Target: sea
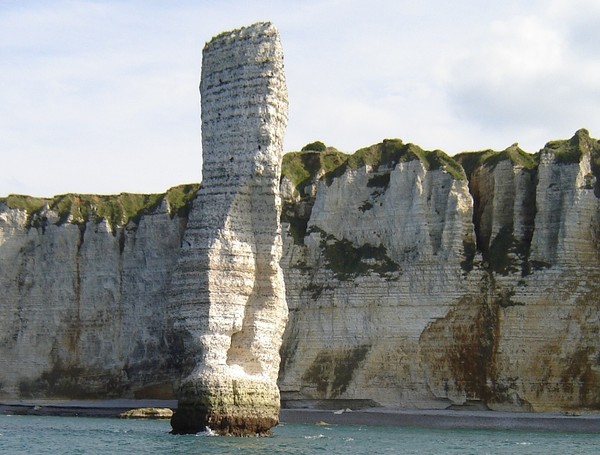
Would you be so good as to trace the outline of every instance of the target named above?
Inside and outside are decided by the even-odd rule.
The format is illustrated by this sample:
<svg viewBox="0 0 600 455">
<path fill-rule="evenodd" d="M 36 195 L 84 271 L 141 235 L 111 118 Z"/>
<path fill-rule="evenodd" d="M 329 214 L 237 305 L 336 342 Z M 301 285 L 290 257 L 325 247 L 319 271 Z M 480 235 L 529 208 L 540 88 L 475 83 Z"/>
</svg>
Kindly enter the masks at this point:
<svg viewBox="0 0 600 455">
<path fill-rule="evenodd" d="M 540 431 L 437 429 L 356 425 L 281 424 L 275 428 L 271 437 L 233 437 L 215 436 L 208 433 L 180 436 L 171 435 L 169 422 L 164 420 L 134 420 L 82 417 L 14 416 L 0 415 L 0 453 L 5 454 L 248 454 L 420 454 L 474 455 L 491 454 L 600 454 L 600 434 Z"/>
</svg>

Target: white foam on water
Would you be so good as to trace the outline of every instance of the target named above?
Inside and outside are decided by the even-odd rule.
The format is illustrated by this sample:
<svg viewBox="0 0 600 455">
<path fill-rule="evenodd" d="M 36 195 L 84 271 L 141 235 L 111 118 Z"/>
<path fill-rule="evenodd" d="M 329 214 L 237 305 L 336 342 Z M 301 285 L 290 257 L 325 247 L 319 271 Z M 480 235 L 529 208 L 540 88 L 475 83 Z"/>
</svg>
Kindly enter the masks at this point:
<svg viewBox="0 0 600 455">
<path fill-rule="evenodd" d="M 219 435 L 216 433 L 207 426 L 205 427 L 205 431 L 194 434 L 194 436 L 199 437 L 216 437 Z"/>
</svg>

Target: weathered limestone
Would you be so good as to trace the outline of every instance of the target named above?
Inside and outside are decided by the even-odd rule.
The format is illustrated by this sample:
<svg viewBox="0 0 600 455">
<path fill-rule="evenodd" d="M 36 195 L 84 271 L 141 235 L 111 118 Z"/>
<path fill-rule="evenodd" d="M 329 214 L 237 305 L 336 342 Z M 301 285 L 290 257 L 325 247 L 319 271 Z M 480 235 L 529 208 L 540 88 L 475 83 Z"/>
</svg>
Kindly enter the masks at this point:
<svg viewBox="0 0 600 455">
<path fill-rule="evenodd" d="M 173 398 L 172 377 L 180 371 L 174 361 L 178 356 L 167 327 L 166 286 L 178 256 L 182 218 L 169 216 L 167 203 L 163 201 L 160 205 L 139 219 L 114 228 L 105 220 L 99 221 L 91 219 L 76 224 L 69 221 L 61 222 L 58 212 L 47 207 L 34 214 L 0 205 L 0 398 L 86 398 L 137 397 Z"/>
<path fill-rule="evenodd" d="M 503 409 L 512 402 L 522 403 L 523 407 L 539 411 L 574 409 L 600 409 L 600 348 L 598 335 L 600 330 L 600 251 L 598 243 L 600 204 L 598 187 L 600 142 L 589 137 L 587 131 L 579 130 L 571 140 L 551 142 L 541 151 L 535 196 L 536 208 L 535 224 L 529 255 L 530 272 L 524 277 L 502 276 L 502 285 L 511 295 L 509 304 L 499 312 L 499 320 L 496 353 L 494 359 L 496 389 L 503 393 L 494 400 L 493 409 Z"/>
<path fill-rule="evenodd" d="M 125 419 L 171 419 L 173 415 L 173 411 L 168 408 L 136 408 L 128 411 L 122 412 L 118 417 Z"/>
<path fill-rule="evenodd" d="M 472 204 L 466 179 L 458 179 L 444 169 L 427 170 L 427 163 L 415 157 L 410 158 L 411 146 L 399 144 L 397 157 L 387 164 L 367 165 L 348 170 L 328 183 L 326 179 L 320 180 L 304 239 L 300 243 L 289 237 L 285 237 L 284 267 L 290 317 L 285 336 L 280 383 L 282 397 L 287 405 L 335 399 L 354 400 L 350 407 L 377 403 L 391 406 L 446 407 L 449 400 L 436 398 L 426 385 L 428 373 L 436 368 L 424 358 L 421 336 L 431 322 L 442 318 L 469 290 L 469 280 L 465 279 L 462 265 L 466 260 L 463 244 L 473 245 Z"/>
<path fill-rule="evenodd" d="M 277 422 L 279 406 L 278 380 L 285 405 L 347 407 L 379 404 L 394 407 L 443 408 L 470 405 L 499 410 L 558 411 L 600 411 L 600 143 L 582 129 L 571 139 L 550 142 L 536 155 L 525 154 L 516 144 L 501 152 L 485 151 L 450 157 L 391 139 L 348 156 L 334 150 L 286 155 L 286 170 L 279 185 L 281 146 L 287 110 L 281 51 L 275 29 L 267 23 L 220 35 L 205 47 L 202 83 L 204 162 L 204 184 L 192 207 L 189 197 L 177 206 L 161 195 L 63 195 L 50 200 L 14 196 L 0 200 L 0 399 L 41 398 L 172 398 L 174 382 L 179 390 L 179 409 L 172 420 L 174 433 L 193 433 L 209 427 L 221 434 L 264 434 Z M 287 316 L 282 268 L 290 314 L 281 351 L 283 360 L 278 376 L 279 348 Z M 283 196 L 283 248 L 281 239 L 279 190 Z"/>
<path fill-rule="evenodd" d="M 554 411 L 600 409 L 599 330 L 600 255 L 599 142 L 580 129 L 571 140 L 550 142 L 537 157 L 523 153 L 516 145 L 502 152 L 489 151 L 459 156 L 469 180 L 438 168 L 432 154 L 408 155 L 409 147 L 404 145 L 387 165 L 363 163 L 355 157 L 339 167 L 322 173 L 308 154 L 303 159 L 314 178 L 297 189 L 288 177 L 283 178 L 285 205 L 284 267 L 290 316 L 284 340 L 280 387 L 286 405 L 340 407 L 339 401 L 352 406 L 379 404 L 397 407 L 441 408 L 475 404 L 497 410 Z M 371 163 L 393 155 L 384 141 Z"/>
<path fill-rule="evenodd" d="M 268 23 L 259 23 L 249 27 L 218 35 L 204 48 L 201 84 L 203 159 L 203 185 L 199 192 L 189 221 L 177 270 L 172 283 L 172 312 L 175 330 L 185 341 L 185 350 L 193 361 L 189 373 L 180 385 L 178 408 L 172 420 L 173 433 L 196 433 L 208 427 L 220 434 L 263 434 L 278 423 L 279 393 L 276 382 L 279 364 L 279 350 L 287 316 L 283 276 L 279 263 L 282 246 L 279 218 L 280 214 L 279 180 L 282 154 L 282 143 L 287 120 L 287 94 L 283 70 L 283 56 L 276 28 Z"/>
</svg>

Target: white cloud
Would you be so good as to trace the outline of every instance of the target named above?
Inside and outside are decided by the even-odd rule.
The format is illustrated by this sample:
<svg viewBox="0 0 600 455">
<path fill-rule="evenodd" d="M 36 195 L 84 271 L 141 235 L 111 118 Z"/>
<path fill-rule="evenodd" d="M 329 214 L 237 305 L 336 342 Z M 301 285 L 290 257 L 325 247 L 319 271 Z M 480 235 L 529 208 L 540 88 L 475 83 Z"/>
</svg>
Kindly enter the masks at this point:
<svg viewBox="0 0 600 455">
<path fill-rule="evenodd" d="M 39 195 L 73 192 L 163 191 L 174 184 L 200 180 L 201 156 L 198 81 L 203 43 L 219 32 L 261 20 L 272 20 L 281 31 L 290 99 L 290 114 L 285 147 L 290 151 L 318 138 L 349 153 L 387 137 L 398 137 L 430 149 L 440 148 L 452 153 L 467 149 L 502 148 L 517 140 L 533 152 L 549 139 L 570 136 L 578 127 L 587 127 L 594 135 L 594 122 L 600 115 L 600 64 L 595 43 L 600 42 L 597 0 L 580 0 L 480 2 L 473 0 L 443 1 L 378 0 L 238 1 L 59 1 L 53 2 L 17 2 L 0 4 L 0 157 L 3 167 L 0 195 L 18 191 Z"/>
<path fill-rule="evenodd" d="M 556 13 L 565 9 L 558 7 L 560 2 L 555 2 L 552 8 L 539 10 L 531 14 L 517 16 L 491 23 L 486 37 L 477 43 L 465 54 L 455 61 L 447 83 L 451 106 L 464 123 L 478 125 L 491 135 L 514 135 L 515 140 L 527 139 L 526 147 L 535 152 L 546 139 L 568 136 L 581 127 L 593 128 L 589 123 L 600 115 L 600 91 L 598 65 L 593 55 L 582 55 L 571 38 L 582 16 L 588 13 L 583 9 L 573 11 L 567 16 Z M 595 43 L 600 39 L 600 32 L 594 29 Z"/>
<path fill-rule="evenodd" d="M 505 22 L 496 22 L 492 24 L 491 29 L 493 40 L 486 48 L 490 51 L 489 58 L 494 64 L 491 76 L 498 78 L 497 82 L 501 83 L 508 77 L 526 81 L 542 77 L 549 72 L 553 72 L 559 69 L 564 64 L 565 44 L 560 33 L 549 25 L 541 22 L 534 15 L 525 17 L 518 17 Z"/>
<path fill-rule="evenodd" d="M 4 62 L 0 76 L 0 115 L 2 127 L 1 152 L 5 170 L 13 180 L 28 181 L 44 195 L 70 191 L 84 192 L 161 191 L 183 181 L 199 181 L 201 173 L 198 94 L 201 45 L 191 46 L 185 35 L 174 31 L 163 16 L 163 23 L 151 16 L 143 18 L 126 6 L 65 2 L 58 9 L 12 12 L 3 17 L 2 25 L 16 23 L 32 33 L 20 33 L 7 27 L 2 34 L 20 36 L 24 39 L 4 40 L 2 52 L 10 55 L 10 63 Z M 180 39 L 169 40 L 164 37 L 173 32 Z M 14 191 L 11 187 L 1 186 L 5 193 Z"/>
</svg>

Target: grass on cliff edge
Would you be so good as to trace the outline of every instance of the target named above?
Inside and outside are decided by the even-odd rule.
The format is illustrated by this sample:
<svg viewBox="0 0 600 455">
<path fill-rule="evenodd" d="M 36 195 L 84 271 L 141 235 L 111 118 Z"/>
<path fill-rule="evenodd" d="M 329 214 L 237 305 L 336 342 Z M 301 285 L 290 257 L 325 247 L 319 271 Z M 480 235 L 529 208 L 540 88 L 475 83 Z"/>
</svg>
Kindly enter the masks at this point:
<svg viewBox="0 0 600 455">
<path fill-rule="evenodd" d="M 186 215 L 201 184 L 184 184 L 169 189 L 166 193 L 158 194 L 145 194 L 123 193 L 115 195 L 70 194 L 58 195 L 52 198 L 39 198 L 22 195 L 10 195 L 5 198 L 0 198 L 0 202 L 5 203 L 9 208 L 27 211 L 29 223 L 36 214 L 41 216 L 46 207 L 56 213 L 58 217 L 57 225 L 67 222 L 75 224 L 82 224 L 88 221 L 98 222 L 105 220 L 113 227 L 125 225 L 130 221 L 138 222 L 142 216 L 155 210 L 164 199 L 169 203 L 169 216 Z"/>
<path fill-rule="evenodd" d="M 451 157 L 441 150 L 427 151 L 414 144 L 405 144 L 399 139 L 385 139 L 382 143 L 359 149 L 352 155 L 345 154 L 331 147 L 327 147 L 323 152 L 310 150 L 310 144 L 305 147 L 304 151 L 287 153 L 283 158 L 282 175 L 289 177 L 298 190 L 324 174 L 328 182 L 342 175 L 348 168 L 353 169 L 368 165 L 376 169 L 380 166 L 388 166 L 417 159 L 421 161 L 428 170 L 443 169 L 455 178 L 461 180 L 469 177 L 476 168 L 483 166 L 494 167 L 502 161 L 509 160 L 515 165 L 528 170 L 534 170 L 538 167 L 541 153 L 531 154 L 521 149 L 516 143 L 502 151 L 489 150 L 459 153 Z M 591 154 L 594 174 L 600 179 L 600 141 L 590 137 L 587 129 L 579 129 L 571 139 L 549 141 L 542 151 L 550 151 L 554 153 L 554 162 L 561 164 L 578 163 L 584 154 Z"/>
<path fill-rule="evenodd" d="M 502 151 L 494 151 L 490 149 L 477 152 L 465 152 L 455 155 L 454 159 L 462 166 L 465 171 L 466 175 L 470 177 L 474 170 L 479 167 L 485 166 L 493 168 L 502 161 L 506 160 L 510 160 L 513 165 L 520 166 L 527 170 L 532 170 L 537 168 L 539 164 L 539 154 L 533 155 L 522 150 L 516 143 Z"/>
<path fill-rule="evenodd" d="M 342 165 L 349 156 L 331 147 L 327 147 L 324 151 L 305 150 L 298 152 L 291 152 L 284 154 L 282 162 L 282 176 L 288 177 L 292 182 L 296 189 L 300 190 L 312 181 L 316 180 L 322 175 L 330 172 Z"/>
<path fill-rule="evenodd" d="M 585 129 L 579 129 L 573 137 L 567 140 L 556 140 L 548 142 L 543 149 L 548 150 L 553 152 L 555 157 L 555 162 L 568 164 L 571 163 L 578 163 L 583 155 L 590 153 L 592 157 L 593 164 L 598 165 L 598 155 L 600 155 L 600 141 L 594 139 L 589 136 L 589 132 Z"/>
<path fill-rule="evenodd" d="M 428 170 L 443 169 L 457 179 L 462 180 L 466 177 L 460 164 L 442 151 L 426 151 L 413 144 L 405 144 L 399 139 L 385 139 L 383 142 L 360 149 L 350 156 L 331 147 L 327 147 L 324 151 L 307 150 L 298 152 L 291 152 L 284 155 L 282 165 L 282 176 L 287 176 L 298 190 L 324 175 L 329 182 L 334 178 L 342 175 L 348 168 L 357 169 L 366 165 L 376 168 L 414 160 L 420 160 Z"/>
<path fill-rule="evenodd" d="M 427 151 L 412 143 L 405 144 L 399 139 L 386 139 L 382 142 L 365 148 L 360 149 L 348 158 L 347 165 L 352 169 L 356 169 L 365 165 L 369 165 L 375 168 L 388 165 L 394 165 L 401 162 L 407 162 L 415 160 L 420 160 L 427 170 L 436 170 L 441 169 L 447 172 L 454 178 L 458 180 L 466 179 L 461 165 L 441 150 Z"/>
<path fill-rule="evenodd" d="M 465 170 L 468 177 L 475 169 L 482 166 L 494 167 L 503 160 L 509 160 L 514 164 L 522 167 L 527 170 L 537 169 L 542 152 L 551 152 L 554 156 L 554 162 L 560 164 L 572 164 L 579 163 L 582 157 L 587 154 L 591 155 L 594 174 L 600 178 L 600 141 L 590 137 L 589 132 L 585 129 L 580 129 L 569 139 L 565 139 L 549 141 L 540 152 L 533 154 L 528 153 L 519 148 L 518 144 L 514 144 L 503 151 L 486 150 L 477 152 L 465 152 L 455 155 L 454 158 Z"/>
</svg>

